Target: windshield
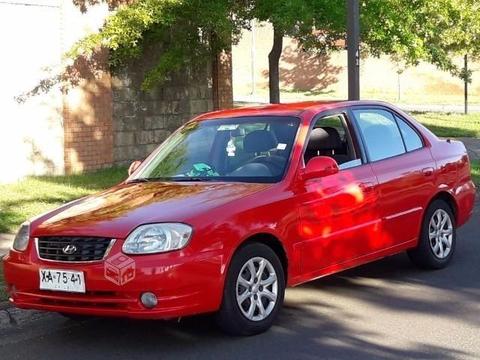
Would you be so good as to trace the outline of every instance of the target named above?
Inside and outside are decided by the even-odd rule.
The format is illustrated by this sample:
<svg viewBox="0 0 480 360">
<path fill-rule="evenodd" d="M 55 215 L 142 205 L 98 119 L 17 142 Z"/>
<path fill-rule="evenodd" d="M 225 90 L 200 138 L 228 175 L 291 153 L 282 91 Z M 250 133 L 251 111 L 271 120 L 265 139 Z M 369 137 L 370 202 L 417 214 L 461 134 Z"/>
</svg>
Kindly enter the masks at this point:
<svg viewBox="0 0 480 360">
<path fill-rule="evenodd" d="M 255 182 L 276 182 L 281 180 L 286 169 L 299 124 L 299 119 L 294 117 L 278 116 L 267 116 L 263 117 L 249 117 L 209 120 L 189 123 L 177 131 L 162 144 L 155 154 L 131 181 L 148 181 L 152 180 L 175 181 L 232 181 Z"/>
</svg>

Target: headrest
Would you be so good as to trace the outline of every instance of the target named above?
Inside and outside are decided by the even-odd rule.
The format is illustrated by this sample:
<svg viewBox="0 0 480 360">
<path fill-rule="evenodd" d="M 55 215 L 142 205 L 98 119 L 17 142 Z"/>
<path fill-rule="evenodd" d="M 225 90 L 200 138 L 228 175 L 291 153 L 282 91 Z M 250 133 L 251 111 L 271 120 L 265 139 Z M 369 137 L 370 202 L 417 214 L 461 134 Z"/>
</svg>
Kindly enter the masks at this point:
<svg viewBox="0 0 480 360">
<path fill-rule="evenodd" d="M 339 135 L 337 130 L 330 127 L 324 128 L 316 128 L 312 130 L 308 144 L 307 149 L 316 151 L 321 150 L 327 150 L 338 149 L 342 148 L 342 143 Z"/>
<path fill-rule="evenodd" d="M 323 127 L 324 130 L 329 134 L 330 140 L 334 144 L 336 144 L 336 146 L 334 146 L 334 149 L 341 149 L 343 146 L 341 138 L 339 133 L 338 130 L 333 127 Z"/>
<path fill-rule="evenodd" d="M 297 128 L 293 126 L 289 126 L 283 123 L 271 123 L 270 128 L 274 134 L 278 142 L 283 143 L 291 144 L 294 140 L 295 134 L 297 130 Z"/>
<path fill-rule="evenodd" d="M 273 133 L 267 130 L 255 130 L 245 136 L 244 141 L 244 151 L 249 153 L 253 153 L 262 152 L 268 151 L 277 147 L 277 141 Z"/>
</svg>

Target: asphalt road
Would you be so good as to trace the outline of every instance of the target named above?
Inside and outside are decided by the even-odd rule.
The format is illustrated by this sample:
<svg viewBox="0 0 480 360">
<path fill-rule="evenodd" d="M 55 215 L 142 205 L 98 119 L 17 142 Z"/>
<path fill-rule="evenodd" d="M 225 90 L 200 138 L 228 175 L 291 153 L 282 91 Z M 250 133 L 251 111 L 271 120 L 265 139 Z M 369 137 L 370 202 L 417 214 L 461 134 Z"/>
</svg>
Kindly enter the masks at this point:
<svg viewBox="0 0 480 360">
<path fill-rule="evenodd" d="M 248 338 L 234 338 L 223 335 L 215 327 L 211 317 L 205 316 L 183 320 L 179 323 L 162 321 L 135 321 L 108 319 L 98 319 L 79 322 L 65 319 L 58 315 L 9 309 L 0 313 L 0 359 L 117 359 L 271 359 L 447 359 L 480 359 L 480 206 L 477 206 L 474 218 L 459 231 L 457 250 L 454 260 L 447 269 L 431 272 L 415 269 L 403 254 L 336 275 L 287 290 L 285 307 L 275 326 L 268 333 Z"/>
</svg>

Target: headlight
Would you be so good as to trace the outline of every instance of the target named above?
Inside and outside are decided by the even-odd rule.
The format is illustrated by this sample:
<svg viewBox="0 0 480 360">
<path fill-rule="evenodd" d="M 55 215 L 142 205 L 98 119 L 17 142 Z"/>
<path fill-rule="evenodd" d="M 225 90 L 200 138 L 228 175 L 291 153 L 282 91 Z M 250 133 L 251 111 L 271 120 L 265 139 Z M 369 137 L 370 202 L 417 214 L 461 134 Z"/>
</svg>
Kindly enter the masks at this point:
<svg viewBox="0 0 480 360">
<path fill-rule="evenodd" d="M 192 228 L 187 225 L 179 223 L 160 223 L 158 224 L 151 224 L 139 226 L 128 236 L 122 247 L 123 252 L 127 254 L 148 254 L 165 252 L 182 249 L 187 245 L 192 233 Z"/>
<path fill-rule="evenodd" d="M 20 227 L 17 233 L 13 243 L 13 249 L 17 250 L 18 251 L 24 251 L 27 247 L 30 235 L 30 222 L 26 221 Z"/>
</svg>

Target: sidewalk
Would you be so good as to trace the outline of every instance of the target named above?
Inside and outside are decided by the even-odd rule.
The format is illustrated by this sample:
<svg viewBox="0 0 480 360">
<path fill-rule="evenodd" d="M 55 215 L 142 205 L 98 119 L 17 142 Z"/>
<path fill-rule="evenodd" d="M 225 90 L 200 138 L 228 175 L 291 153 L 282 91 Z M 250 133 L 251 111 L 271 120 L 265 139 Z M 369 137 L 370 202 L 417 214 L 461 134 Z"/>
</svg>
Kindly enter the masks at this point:
<svg viewBox="0 0 480 360">
<path fill-rule="evenodd" d="M 458 138 L 458 140 L 462 141 L 467 149 L 469 156 L 471 160 L 480 160 L 480 139 L 476 138 Z"/>
<path fill-rule="evenodd" d="M 397 102 L 396 106 L 405 111 L 410 112 L 434 112 L 449 113 L 453 113 L 464 114 L 464 105 L 442 105 L 432 104 L 428 105 L 428 104 L 424 105 L 418 104 L 398 104 Z M 469 105 L 469 113 L 475 113 L 480 112 L 480 105 Z"/>
<path fill-rule="evenodd" d="M 0 234 L 0 258 L 7 253 L 10 248 L 14 238 L 14 235 L 8 234 Z"/>
</svg>

